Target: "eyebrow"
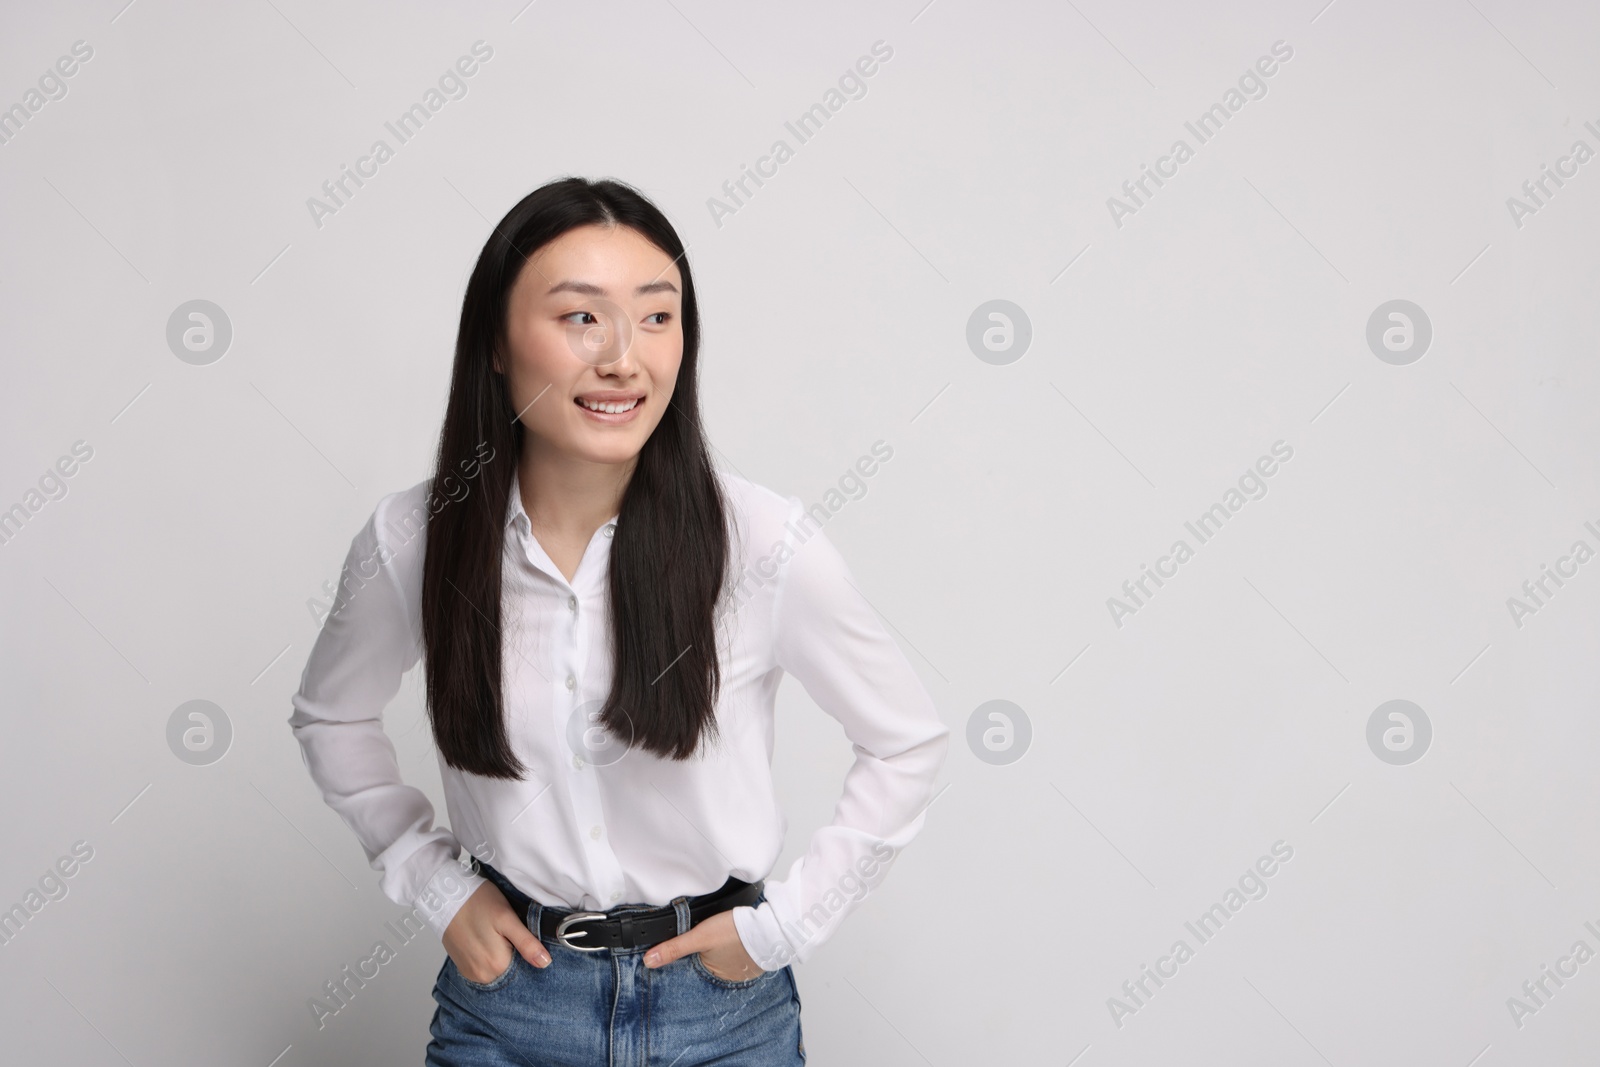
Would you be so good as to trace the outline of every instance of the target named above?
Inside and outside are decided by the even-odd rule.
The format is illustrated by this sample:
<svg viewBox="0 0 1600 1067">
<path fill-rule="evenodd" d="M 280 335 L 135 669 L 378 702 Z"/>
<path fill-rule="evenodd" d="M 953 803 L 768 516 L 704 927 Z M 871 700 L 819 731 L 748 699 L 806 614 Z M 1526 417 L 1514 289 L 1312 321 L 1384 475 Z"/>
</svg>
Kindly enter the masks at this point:
<svg viewBox="0 0 1600 1067">
<path fill-rule="evenodd" d="M 568 291 L 591 296 L 603 296 L 607 294 L 604 288 L 589 282 L 573 280 L 567 280 L 555 284 L 547 291 L 547 295 Z M 658 280 L 635 287 L 636 296 L 659 292 L 678 292 L 677 288 L 668 280 Z"/>
</svg>

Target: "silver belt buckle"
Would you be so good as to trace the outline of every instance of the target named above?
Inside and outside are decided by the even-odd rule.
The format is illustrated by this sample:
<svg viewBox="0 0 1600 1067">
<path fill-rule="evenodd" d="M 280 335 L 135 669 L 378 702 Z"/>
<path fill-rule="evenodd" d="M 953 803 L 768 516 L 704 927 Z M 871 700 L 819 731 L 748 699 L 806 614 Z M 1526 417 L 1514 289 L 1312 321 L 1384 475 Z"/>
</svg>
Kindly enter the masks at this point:
<svg viewBox="0 0 1600 1067">
<path fill-rule="evenodd" d="M 594 912 L 574 912 L 563 918 L 556 929 L 555 936 L 560 943 L 568 947 L 581 951 L 595 952 L 605 950 L 606 946 L 600 945 L 590 946 L 573 944 L 568 938 L 567 930 L 570 925 L 576 922 L 598 919 L 603 920 L 609 917 L 604 913 Z M 586 936 L 590 931 L 576 931 L 570 936 L 577 937 Z"/>
</svg>

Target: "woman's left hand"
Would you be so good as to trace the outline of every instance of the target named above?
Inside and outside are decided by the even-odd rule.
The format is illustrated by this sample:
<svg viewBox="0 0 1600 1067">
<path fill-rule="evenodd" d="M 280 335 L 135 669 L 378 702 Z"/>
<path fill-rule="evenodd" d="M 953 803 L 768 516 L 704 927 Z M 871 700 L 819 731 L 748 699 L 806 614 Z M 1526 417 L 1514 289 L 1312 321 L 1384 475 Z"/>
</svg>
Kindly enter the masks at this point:
<svg viewBox="0 0 1600 1067">
<path fill-rule="evenodd" d="M 702 963 L 713 975 L 728 981 L 743 981 L 757 976 L 762 970 L 743 947 L 730 910 L 718 913 L 700 922 L 685 933 L 656 944 L 646 953 L 645 962 L 648 967 L 658 967 L 695 952 L 699 952 Z"/>
</svg>

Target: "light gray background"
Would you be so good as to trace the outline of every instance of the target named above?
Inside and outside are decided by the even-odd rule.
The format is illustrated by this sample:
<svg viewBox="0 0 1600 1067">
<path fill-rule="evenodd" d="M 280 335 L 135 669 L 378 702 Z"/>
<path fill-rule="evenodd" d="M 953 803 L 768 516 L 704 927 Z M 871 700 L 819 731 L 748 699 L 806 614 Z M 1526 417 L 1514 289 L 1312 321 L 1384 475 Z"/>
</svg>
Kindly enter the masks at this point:
<svg viewBox="0 0 1600 1067">
<path fill-rule="evenodd" d="M 0 955 L 0 1037 L 7 1062 L 88 1065 L 420 1063 L 442 947 L 419 939 L 320 1031 L 306 1003 L 402 914 L 309 779 L 285 720 L 317 626 L 309 609 L 379 497 L 424 478 L 442 412 L 462 288 L 491 222 L 534 187 L 562 174 L 622 177 L 658 201 L 689 245 L 705 318 L 703 378 L 711 434 L 722 460 L 758 483 L 816 502 L 880 438 L 895 453 L 826 527 L 953 727 L 951 755 L 924 833 L 816 960 L 797 968 L 813 1064 L 1558 1064 L 1590 1057 L 1600 1035 L 1600 961 L 1591 960 L 1519 1029 L 1505 1002 L 1600 922 L 1594 659 L 1600 562 L 1591 561 L 1519 628 L 1505 602 L 1600 520 L 1594 409 L 1600 159 L 1589 163 L 1519 229 L 1505 202 L 1600 120 L 1600 16 L 1591 5 L 1472 2 L 809 4 L 779 12 L 717 2 L 408 4 L 113 2 L 9 7 L 0 44 L 0 103 L 10 106 L 80 38 L 95 55 L 0 153 L 6 389 L 0 400 L 0 507 L 11 507 L 80 438 L 95 455 L 0 553 L 5 610 L 0 905 L 10 907 L 78 839 L 96 854 Z M 830 814 L 850 752 L 838 727 L 791 681 L 780 696 L 779 779 L 792 824 L 781 871 Z M 305 204 L 480 38 L 494 57 L 336 216 L 315 227 Z M 1281 438 L 1294 458 L 1123 627 L 1105 602 Z M 1120 229 L 1105 205 L 1279 39 L 1295 51 L 1253 100 Z M 1160 954 L 1280 838 L 1295 854 L 1221 932 L 1119 1028 L 1106 1002 Z M 716 226 L 706 204 L 881 38 L 894 56 L 736 215 Z M 197 297 L 217 302 L 234 326 L 231 350 L 208 367 L 180 362 L 164 342 L 171 311 Z M 1433 322 L 1432 347 L 1410 366 L 1382 363 L 1364 341 L 1368 315 L 1391 298 L 1415 301 Z M 1368 715 L 1394 697 L 1424 707 L 1435 733 L 1422 760 L 1392 767 L 1367 748 Z M 189 699 L 216 701 L 235 731 L 224 759 L 195 768 L 167 749 L 167 719 Z M 414 671 L 385 719 L 408 778 L 443 803 Z M 1000 298 L 1026 310 L 1032 347 L 1004 367 L 978 360 L 964 339 L 973 309 Z M 968 717 L 996 698 L 1020 705 L 1033 727 L 1024 757 L 996 767 L 967 747 Z"/>
</svg>

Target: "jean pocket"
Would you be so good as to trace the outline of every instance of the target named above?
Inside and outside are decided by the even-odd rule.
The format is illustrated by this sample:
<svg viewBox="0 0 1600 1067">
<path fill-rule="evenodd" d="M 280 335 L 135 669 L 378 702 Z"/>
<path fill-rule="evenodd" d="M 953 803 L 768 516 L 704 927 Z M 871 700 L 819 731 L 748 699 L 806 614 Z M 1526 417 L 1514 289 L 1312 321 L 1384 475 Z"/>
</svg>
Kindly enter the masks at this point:
<svg viewBox="0 0 1600 1067">
<path fill-rule="evenodd" d="M 476 982 L 469 979 L 455 967 L 457 976 L 463 984 L 472 989 L 482 992 L 498 990 L 509 983 L 517 968 L 520 953 L 513 949 L 511 960 L 502 972 L 487 983 Z"/>
<path fill-rule="evenodd" d="M 703 962 L 699 952 L 690 954 L 695 970 L 707 981 L 721 988 L 730 989 L 743 989 L 751 987 L 776 975 L 778 971 L 762 971 L 750 978 L 741 980 L 727 979 L 713 973 Z"/>
</svg>

